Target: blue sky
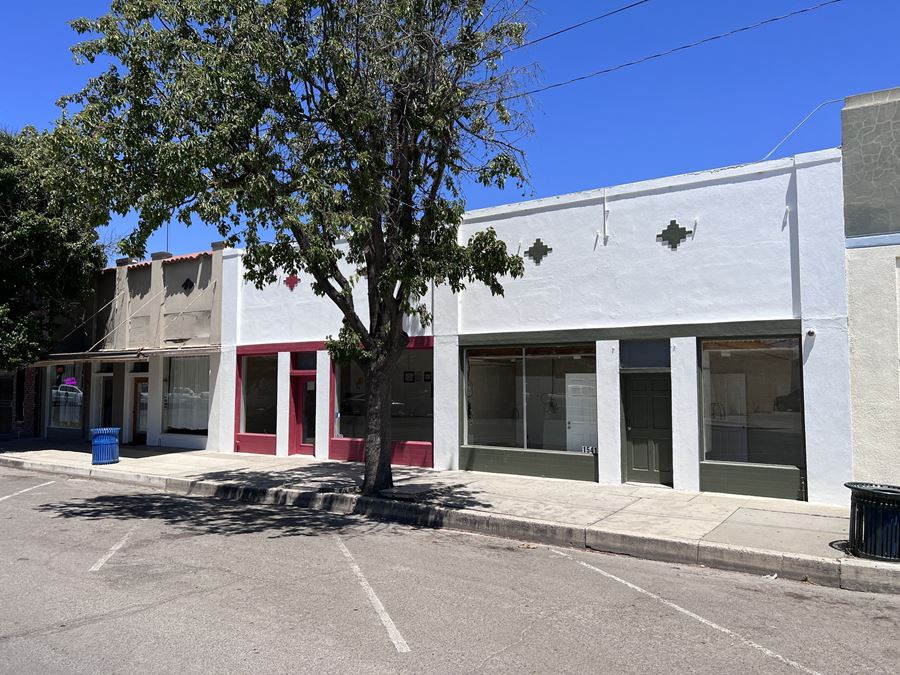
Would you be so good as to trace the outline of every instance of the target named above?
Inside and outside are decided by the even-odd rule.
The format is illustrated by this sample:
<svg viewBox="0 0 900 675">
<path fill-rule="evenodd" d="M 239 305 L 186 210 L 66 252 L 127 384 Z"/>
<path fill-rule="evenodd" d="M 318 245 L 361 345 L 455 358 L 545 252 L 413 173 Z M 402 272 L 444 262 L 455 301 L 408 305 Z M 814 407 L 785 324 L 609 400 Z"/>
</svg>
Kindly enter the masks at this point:
<svg viewBox="0 0 900 675">
<path fill-rule="evenodd" d="M 511 187 L 503 192 L 472 187 L 467 196 L 469 209 L 757 160 L 764 156 L 796 123 L 821 101 L 900 85 L 900 3 L 893 0 L 845 0 L 839 4 L 631 68 L 535 96 L 532 117 L 535 133 L 524 142 L 532 181 L 524 195 Z M 516 62 L 539 64 L 539 86 L 604 68 L 815 4 L 821 0 L 754 0 L 747 2 L 712 0 L 652 0 L 639 7 L 515 53 Z M 109 0 L 47 0 L 5 3 L 0 30 L 0 125 L 13 130 L 28 124 L 47 128 L 57 116 L 54 100 L 81 87 L 90 71 L 73 63 L 69 48 L 76 38 L 66 22 L 74 17 L 102 15 Z M 533 0 L 531 37 L 536 37 L 626 4 L 629 0 Z M 824 108 L 778 151 L 776 157 L 840 145 L 840 105 Z M 207 248 L 218 234 L 203 226 L 171 225 L 168 249 L 176 254 Z M 166 233 L 159 232 L 150 240 L 149 251 L 166 249 Z M 134 220 L 114 221 L 112 230 L 124 236 Z"/>
</svg>

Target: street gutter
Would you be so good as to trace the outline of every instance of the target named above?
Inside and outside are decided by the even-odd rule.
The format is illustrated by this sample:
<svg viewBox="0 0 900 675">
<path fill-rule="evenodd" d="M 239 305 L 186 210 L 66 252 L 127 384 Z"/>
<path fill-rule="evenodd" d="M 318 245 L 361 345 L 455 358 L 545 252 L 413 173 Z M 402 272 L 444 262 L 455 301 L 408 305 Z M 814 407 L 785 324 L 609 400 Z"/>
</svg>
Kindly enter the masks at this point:
<svg viewBox="0 0 900 675">
<path fill-rule="evenodd" d="M 0 466 L 17 469 L 153 488 L 184 496 L 209 497 L 254 504 L 298 507 L 342 515 L 356 515 L 413 526 L 455 530 L 535 543 L 625 555 L 646 559 L 763 575 L 770 575 L 850 590 L 880 593 L 900 593 L 900 564 L 852 558 L 830 558 L 744 547 L 699 540 L 671 538 L 639 533 L 613 531 L 595 526 L 585 527 L 463 508 L 451 508 L 393 498 L 372 498 L 353 493 L 322 492 L 285 488 L 260 488 L 244 483 L 209 481 L 97 468 L 75 467 L 0 456 Z"/>
</svg>

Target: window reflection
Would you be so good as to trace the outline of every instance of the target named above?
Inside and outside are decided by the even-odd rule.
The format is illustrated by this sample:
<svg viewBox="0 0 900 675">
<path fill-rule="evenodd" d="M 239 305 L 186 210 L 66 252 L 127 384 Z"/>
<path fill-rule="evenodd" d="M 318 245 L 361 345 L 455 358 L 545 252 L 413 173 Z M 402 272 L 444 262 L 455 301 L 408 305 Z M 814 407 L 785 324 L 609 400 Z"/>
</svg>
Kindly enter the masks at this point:
<svg viewBox="0 0 900 675">
<path fill-rule="evenodd" d="M 469 445 L 479 445 L 578 452 L 595 452 L 598 439 L 596 401 L 596 366 L 595 349 L 591 344 L 559 347 L 472 349 L 467 351 L 466 410 Z"/>
<path fill-rule="evenodd" d="M 273 355 L 264 356 L 244 356 L 241 370 L 242 390 L 242 418 L 241 431 L 245 433 L 276 434 L 277 412 L 277 357 Z"/>
<path fill-rule="evenodd" d="M 433 351 L 429 349 L 412 349 L 404 352 L 392 375 L 391 432 L 393 441 L 433 441 Z M 335 435 L 339 438 L 364 438 L 366 430 L 366 406 L 365 373 L 357 363 L 337 364 L 337 407 L 339 414 L 335 424 Z"/>
<path fill-rule="evenodd" d="M 805 468 L 805 452 L 803 432 L 803 395 L 799 338 L 779 338 L 775 339 L 708 340 L 702 341 L 702 371 L 705 459 L 709 460 L 786 465 Z"/>
<path fill-rule="evenodd" d="M 167 359 L 164 387 L 164 427 L 168 433 L 206 434 L 208 425 L 209 399 L 209 356 L 171 358 Z"/>
<path fill-rule="evenodd" d="M 80 429 L 83 403 L 83 389 L 82 368 L 81 364 L 68 364 L 54 366 L 54 377 L 51 388 L 51 413 L 49 423 L 50 427 L 65 429 Z"/>
</svg>

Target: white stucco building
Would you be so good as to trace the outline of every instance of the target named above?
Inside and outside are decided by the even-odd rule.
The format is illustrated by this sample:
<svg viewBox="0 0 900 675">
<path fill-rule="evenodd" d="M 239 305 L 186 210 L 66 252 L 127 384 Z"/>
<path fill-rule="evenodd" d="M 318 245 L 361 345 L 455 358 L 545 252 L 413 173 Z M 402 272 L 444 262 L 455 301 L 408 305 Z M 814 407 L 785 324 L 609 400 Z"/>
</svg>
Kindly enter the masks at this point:
<svg viewBox="0 0 900 675">
<path fill-rule="evenodd" d="M 505 298 L 475 286 L 456 296 L 440 286 L 433 292 L 434 322 L 431 327 L 409 326 L 410 348 L 394 380 L 395 462 L 420 466 L 512 472 L 605 482 L 644 481 L 680 488 L 740 492 L 835 503 L 844 499 L 843 481 L 851 479 L 850 396 L 840 151 L 830 150 L 787 159 L 608 188 L 468 213 L 460 237 L 489 226 L 527 262 L 524 278 L 505 281 Z M 324 347 L 325 338 L 338 332 L 341 316 L 328 300 L 313 295 L 307 278 L 285 276 L 261 291 L 243 280 L 242 252 L 228 249 L 223 254 L 221 357 L 210 415 L 209 446 L 225 451 L 312 454 L 321 458 L 362 459 L 362 376 L 356 367 L 332 364 Z"/>
<path fill-rule="evenodd" d="M 427 327 L 409 323 L 410 345 L 393 379 L 394 462 L 413 466 L 515 473 L 610 483 L 639 482 L 689 489 L 846 503 L 846 480 L 900 481 L 900 367 L 897 270 L 900 266 L 900 181 L 878 182 L 900 163 L 871 170 L 871 155 L 884 158 L 883 146 L 900 147 L 900 134 L 866 147 L 869 120 L 890 137 L 900 127 L 900 93 L 848 98 L 842 148 L 468 212 L 460 232 L 461 241 L 489 226 L 526 261 L 524 277 L 504 280 L 505 297 L 474 285 L 457 296 L 440 286 L 430 292 L 435 322 Z M 148 265 L 147 289 L 113 293 L 124 306 L 97 334 L 121 320 L 123 338 L 113 329 L 99 355 L 90 349 L 57 354 L 48 362 L 46 430 L 52 432 L 66 380 L 55 377 L 64 363 L 91 365 L 81 376 L 99 381 L 83 409 L 64 411 L 73 429 L 109 421 L 125 428 L 125 441 L 136 440 L 135 380 L 146 382 L 146 443 L 281 455 L 300 453 L 338 460 L 362 460 L 365 401 L 362 373 L 354 364 L 332 364 L 323 342 L 340 329 L 340 314 L 327 298 L 315 297 L 305 276 L 283 275 L 261 291 L 243 279 L 242 251 L 215 246 L 212 252 L 167 261 L 164 254 Z M 203 279 L 202 313 L 193 315 L 189 278 L 200 274 L 205 260 L 211 273 Z M 114 283 L 139 285 L 140 266 L 124 260 Z M 120 414 L 105 414 L 106 377 L 110 393 L 124 386 Z M 143 310 L 164 287 L 167 309 Z M 366 304 L 364 281 L 356 305 Z M 167 328 L 153 330 L 153 315 Z"/>
</svg>

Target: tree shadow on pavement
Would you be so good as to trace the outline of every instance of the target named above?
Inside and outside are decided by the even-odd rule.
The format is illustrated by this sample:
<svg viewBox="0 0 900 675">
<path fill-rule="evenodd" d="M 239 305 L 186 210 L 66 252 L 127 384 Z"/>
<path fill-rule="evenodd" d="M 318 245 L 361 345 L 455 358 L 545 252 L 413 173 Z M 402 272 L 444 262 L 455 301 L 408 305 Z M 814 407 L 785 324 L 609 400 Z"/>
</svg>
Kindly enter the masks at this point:
<svg viewBox="0 0 900 675">
<path fill-rule="evenodd" d="M 197 473 L 187 476 L 190 480 L 201 481 L 211 481 L 236 485 L 246 485 L 262 489 L 280 488 L 319 492 L 333 492 L 338 493 L 357 492 L 362 483 L 361 471 L 333 462 L 286 468 L 267 468 L 258 470 L 242 468 Z"/>
<path fill-rule="evenodd" d="M 223 491 L 216 496 L 232 498 L 245 486 L 260 489 L 280 488 L 320 494 L 358 494 L 362 483 L 362 466 L 354 463 L 334 462 L 324 462 L 283 469 L 271 469 L 259 470 L 239 469 L 200 473 L 187 476 L 192 481 L 212 481 L 223 484 Z M 493 505 L 485 499 L 488 495 L 474 491 L 466 484 L 435 480 L 434 472 L 394 467 L 395 488 L 381 492 L 384 499 L 458 509 L 490 509 Z M 236 497 L 248 501 L 255 501 L 251 498 Z"/>
<path fill-rule="evenodd" d="M 322 511 L 295 508 L 252 505 L 207 498 L 189 497 L 163 493 L 142 493 L 138 494 L 108 494 L 43 504 L 36 509 L 59 518 L 93 520 L 154 520 L 194 534 L 207 534 L 231 536 L 260 533 L 269 534 L 272 538 L 321 535 L 349 531 L 372 531 L 386 527 L 385 523 L 367 520 L 358 516 L 334 514 Z"/>
</svg>

